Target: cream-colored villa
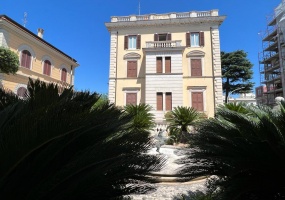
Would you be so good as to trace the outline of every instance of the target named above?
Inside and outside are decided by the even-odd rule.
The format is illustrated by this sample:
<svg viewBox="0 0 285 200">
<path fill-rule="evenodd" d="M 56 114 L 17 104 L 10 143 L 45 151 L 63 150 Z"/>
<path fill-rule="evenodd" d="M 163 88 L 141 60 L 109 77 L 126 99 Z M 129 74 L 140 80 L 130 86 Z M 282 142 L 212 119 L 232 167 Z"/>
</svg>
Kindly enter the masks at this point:
<svg viewBox="0 0 285 200">
<path fill-rule="evenodd" d="M 178 106 L 189 106 L 194 108 L 210 117 L 214 116 L 215 109 L 218 105 L 223 103 L 221 70 L 220 51 L 219 27 L 224 20 L 226 16 L 219 16 L 217 10 L 210 10 L 212 11 L 159 14 L 154 14 L 135 16 L 111 17 L 111 21 L 105 24 L 110 34 L 111 39 L 110 46 L 109 100 L 119 106 L 123 106 L 127 104 L 134 104 L 145 103 L 150 105 L 153 109 L 157 124 L 164 124 L 164 117 L 165 113 Z"/>
<path fill-rule="evenodd" d="M 16 94 L 23 97 L 27 90 L 28 78 L 37 79 L 47 82 L 57 83 L 63 85 L 74 85 L 74 73 L 75 69 L 78 65 L 77 61 L 52 45 L 47 42 L 43 39 L 43 29 L 38 29 L 37 35 L 33 33 L 10 18 L 4 15 L 0 15 L 0 46 L 4 46 L 17 53 L 19 57 L 20 65 L 18 72 L 14 75 L 0 74 L 0 86 L 7 90 L 11 90 Z"/>
</svg>

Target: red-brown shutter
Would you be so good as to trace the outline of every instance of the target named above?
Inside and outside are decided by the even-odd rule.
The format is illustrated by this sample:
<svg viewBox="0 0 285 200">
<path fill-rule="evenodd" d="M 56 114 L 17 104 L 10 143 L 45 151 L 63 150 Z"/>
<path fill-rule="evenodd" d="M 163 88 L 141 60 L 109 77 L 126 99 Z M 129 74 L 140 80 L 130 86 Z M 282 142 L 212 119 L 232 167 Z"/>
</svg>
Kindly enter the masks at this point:
<svg viewBox="0 0 285 200">
<path fill-rule="evenodd" d="M 204 46 L 204 32 L 200 32 L 199 34 L 200 42 L 200 46 Z"/>
<path fill-rule="evenodd" d="M 159 36 L 156 32 L 154 35 L 154 41 L 158 41 L 159 40 Z"/>
<path fill-rule="evenodd" d="M 26 55 L 24 50 L 21 55 L 21 65 L 22 67 L 26 67 Z"/>
<path fill-rule="evenodd" d="M 202 70 L 201 59 L 191 59 L 191 76 L 202 76 Z"/>
<path fill-rule="evenodd" d="M 192 107 L 196 109 L 198 111 L 204 111 L 203 100 L 203 92 L 192 92 Z"/>
<path fill-rule="evenodd" d="M 46 75 L 50 76 L 51 74 L 51 63 L 47 60 L 45 60 L 44 63 L 44 69 L 43 73 Z"/>
<path fill-rule="evenodd" d="M 61 80 L 65 82 L 66 82 L 67 72 L 68 71 L 64 68 L 63 67 L 61 74 Z"/>
<path fill-rule="evenodd" d="M 166 110 L 172 110 L 172 93 L 168 93 L 170 92 L 166 93 Z"/>
<path fill-rule="evenodd" d="M 137 61 L 128 61 L 127 64 L 127 77 L 128 77 L 132 78 L 137 77 Z"/>
<path fill-rule="evenodd" d="M 162 109 L 163 111 L 163 93 L 157 93 L 157 110 L 161 111 Z"/>
<path fill-rule="evenodd" d="M 141 35 L 137 35 L 137 39 L 136 44 L 137 46 L 136 47 L 137 49 L 141 49 Z"/>
<path fill-rule="evenodd" d="M 31 55 L 27 50 L 26 59 L 26 68 L 29 68 L 30 70 L 31 64 Z"/>
<path fill-rule="evenodd" d="M 128 36 L 125 36 L 124 39 L 124 49 L 128 49 Z"/>
<path fill-rule="evenodd" d="M 29 51 L 25 50 L 23 51 L 22 52 L 21 57 L 21 61 L 20 66 L 27 68 L 30 68 L 31 62 L 31 55 Z"/>
<path fill-rule="evenodd" d="M 165 73 L 171 73 L 171 57 L 165 57 Z"/>
<path fill-rule="evenodd" d="M 136 105 L 137 103 L 137 93 L 126 93 L 126 105 L 131 104 Z"/>
<path fill-rule="evenodd" d="M 190 33 L 188 31 L 186 34 L 186 47 L 190 47 Z"/>
<path fill-rule="evenodd" d="M 172 36 L 170 32 L 169 34 L 168 32 L 166 40 L 171 41 L 172 40 Z"/>
<path fill-rule="evenodd" d="M 156 60 L 156 73 L 162 73 L 162 57 L 157 57 Z"/>
</svg>

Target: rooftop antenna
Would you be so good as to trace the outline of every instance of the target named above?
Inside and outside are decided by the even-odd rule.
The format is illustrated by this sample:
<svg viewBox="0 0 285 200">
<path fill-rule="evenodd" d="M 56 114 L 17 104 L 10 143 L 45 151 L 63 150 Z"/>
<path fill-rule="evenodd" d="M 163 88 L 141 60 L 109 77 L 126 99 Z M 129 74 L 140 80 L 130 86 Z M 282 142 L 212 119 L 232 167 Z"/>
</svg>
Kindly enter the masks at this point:
<svg viewBox="0 0 285 200">
<path fill-rule="evenodd" d="M 138 1 L 139 5 L 138 4 L 139 16 L 140 14 L 140 0 L 138 0 L 139 2 Z"/>
<path fill-rule="evenodd" d="M 27 21 L 28 23 L 27 18 L 27 14 L 28 16 L 27 12 L 24 12 L 23 26 L 26 27 Z"/>
</svg>

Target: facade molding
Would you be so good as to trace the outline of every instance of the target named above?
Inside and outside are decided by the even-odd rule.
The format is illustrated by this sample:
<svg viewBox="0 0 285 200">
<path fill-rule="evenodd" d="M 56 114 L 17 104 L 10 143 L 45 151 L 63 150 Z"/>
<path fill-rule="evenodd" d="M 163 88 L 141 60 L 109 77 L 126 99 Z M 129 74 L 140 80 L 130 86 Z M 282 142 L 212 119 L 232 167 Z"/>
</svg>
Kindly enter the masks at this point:
<svg viewBox="0 0 285 200">
<path fill-rule="evenodd" d="M 205 52 L 198 50 L 194 50 L 189 52 L 186 54 L 187 59 L 189 57 L 204 57 L 205 56 Z"/>
<path fill-rule="evenodd" d="M 126 60 L 131 59 L 140 59 L 141 57 L 141 55 L 137 53 L 131 52 L 126 54 L 125 54 L 123 58 Z"/>
</svg>

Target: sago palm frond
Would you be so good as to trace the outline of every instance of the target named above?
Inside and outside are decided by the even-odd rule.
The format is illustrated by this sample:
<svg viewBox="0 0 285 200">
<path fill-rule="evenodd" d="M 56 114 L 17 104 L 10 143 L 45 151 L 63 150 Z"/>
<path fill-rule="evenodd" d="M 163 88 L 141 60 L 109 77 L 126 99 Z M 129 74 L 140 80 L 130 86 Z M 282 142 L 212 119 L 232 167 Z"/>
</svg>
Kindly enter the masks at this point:
<svg viewBox="0 0 285 200">
<path fill-rule="evenodd" d="M 239 112 L 220 107 L 217 118 L 205 120 L 199 123 L 197 129 L 198 133 L 193 135 L 190 142 L 192 144 L 187 156 L 182 162 L 187 166 L 179 172 L 190 179 L 195 177 L 216 175 L 217 179 L 212 183 L 220 192 L 220 198 L 225 200 L 232 199 L 242 200 L 247 199 L 268 199 L 277 200 L 285 198 L 285 186 L 284 181 L 285 175 L 284 171 L 285 163 L 285 105 L 283 101 L 280 110 L 274 111 L 267 107 L 248 107 L 246 112 Z"/>
<path fill-rule="evenodd" d="M 147 130 L 134 130 L 126 126 L 133 117 L 111 104 L 104 104 L 95 109 L 91 109 L 100 96 L 95 93 L 83 92 L 75 92 L 71 89 L 65 89 L 60 96 L 56 85 L 46 84 L 38 81 L 34 82 L 30 81 L 28 86 L 29 96 L 26 100 L 17 102 L 8 106 L 0 112 L 0 193 L 1 199 L 21 199 L 25 200 L 40 199 L 44 200 L 75 199 L 106 199 L 121 198 L 132 193 L 143 193 L 155 188 L 149 184 L 153 180 L 146 176 L 149 172 L 159 170 L 163 164 L 163 158 L 146 154 L 151 147 L 151 139 Z"/>
</svg>

